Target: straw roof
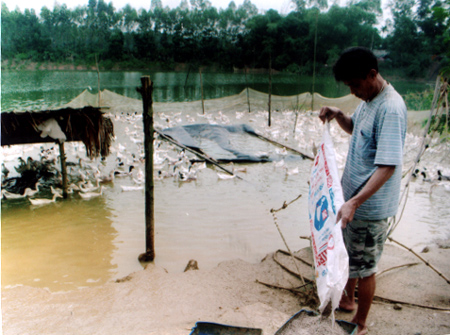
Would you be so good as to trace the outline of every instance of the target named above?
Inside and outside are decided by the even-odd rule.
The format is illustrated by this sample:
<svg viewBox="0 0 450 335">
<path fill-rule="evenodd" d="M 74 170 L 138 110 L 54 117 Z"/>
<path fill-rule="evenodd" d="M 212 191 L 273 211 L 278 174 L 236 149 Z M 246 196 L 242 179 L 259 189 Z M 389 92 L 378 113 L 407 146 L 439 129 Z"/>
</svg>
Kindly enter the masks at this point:
<svg viewBox="0 0 450 335">
<path fill-rule="evenodd" d="M 89 106 L 82 108 L 66 108 L 55 110 L 51 110 L 31 112 L 6 112 L 1 113 L 1 146 L 9 145 L 39 143 L 52 142 L 58 142 L 54 138 L 47 136 L 41 138 L 41 132 L 38 128 L 42 123 L 51 119 L 55 119 L 62 131 L 66 137 L 66 141 L 81 141 L 85 144 L 87 156 L 91 158 L 100 156 L 107 156 L 110 152 L 110 146 L 114 136 L 114 129 L 112 120 L 104 116 L 104 113 L 98 108 Z"/>
</svg>

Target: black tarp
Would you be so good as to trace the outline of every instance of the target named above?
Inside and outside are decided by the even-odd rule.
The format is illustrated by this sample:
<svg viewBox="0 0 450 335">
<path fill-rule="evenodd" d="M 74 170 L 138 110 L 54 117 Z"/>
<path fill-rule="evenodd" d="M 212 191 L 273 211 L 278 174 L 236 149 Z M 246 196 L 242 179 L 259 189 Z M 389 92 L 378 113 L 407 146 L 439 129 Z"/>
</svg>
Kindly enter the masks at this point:
<svg viewBox="0 0 450 335">
<path fill-rule="evenodd" d="M 199 124 L 187 125 L 163 129 L 162 133 L 189 148 L 199 152 L 204 153 L 218 161 L 225 162 L 263 162 L 276 161 L 285 158 L 292 158 L 299 159 L 298 155 L 281 156 L 274 151 L 276 147 L 258 138 L 253 128 L 247 124 L 233 125 Z"/>
</svg>

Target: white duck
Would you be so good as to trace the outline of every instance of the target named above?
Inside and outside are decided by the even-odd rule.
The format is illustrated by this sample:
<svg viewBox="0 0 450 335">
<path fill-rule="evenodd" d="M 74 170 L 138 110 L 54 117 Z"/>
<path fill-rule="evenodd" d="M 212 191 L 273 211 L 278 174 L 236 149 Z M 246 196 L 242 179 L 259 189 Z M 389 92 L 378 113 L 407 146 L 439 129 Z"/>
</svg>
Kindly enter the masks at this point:
<svg viewBox="0 0 450 335">
<path fill-rule="evenodd" d="M 93 185 L 91 181 L 89 181 L 86 183 L 85 184 L 81 183 L 78 184 L 80 192 L 85 193 L 92 192 L 98 190 L 100 186 L 99 181 L 100 183 L 99 179 L 96 179 L 96 185 Z"/>
<path fill-rule="evenodd" d="M 125 177 L 130 176 L 132 175 L 132 171 L 134 168 L 134 166 L 132 165 L 129 166 L 129 171 L 127 172 L 118 170 L 114 170 L 114 175 L 117 179 L 117 177 L 121 178 L 119 177 Z"/>
<path fill-rule="evenodd" d="M 10 192 L 4 189 L 2 191 L 2 197 L 3 197 L 9 200 L 10 199 L 19 199 L 32 196 L 39 191 L 38 188 L 39 184 L 34 191 L 31 188 L 27 188 L 25 189 L 23 194 L 21 194 Z"/>
<path fill-rule="evenodd" d="M 78 193 L 83 199 L 88 200 L 95 197 L 101 196 L 103 191 L 103 186 L 100 186 L 100 190 L 97 194 L 97 192 L 85 192 L 87 193 L 80 192 Z"/>
<path fill-rule="evenodd" d="M 232 179 L 236 177 L 236 176 L 234 173 L 233 175 L 217 172 L 218 178 L 221 179 L 225 180 L 226 179 Z"/>
<path fill-rule="evenodd" d="M 55 193 L 52 199 L 38 198 L 33 199 L 29 198 L 28 198 L 32 205 L 37 206 L 45 205 L 50 204 L 56 202 L 56 198 L 58 197 L 62 198 L 61 194 Z"/>
<path fill-rule="evenodd" d="M 122 185 L 121 184 L 122 192 L 133 191 L 143 190 L 144 188 L 144 186 L 143 185 L 133 186 L 128 186 Z"/>
<path fill-rule="evenodd" d="M 53 194 L 57 194 L 62 196 L 63 190 L 59 188 L 56 188 L 56 189 L 51 185 L 50 187 L 52 195 Z"/>
</svg>

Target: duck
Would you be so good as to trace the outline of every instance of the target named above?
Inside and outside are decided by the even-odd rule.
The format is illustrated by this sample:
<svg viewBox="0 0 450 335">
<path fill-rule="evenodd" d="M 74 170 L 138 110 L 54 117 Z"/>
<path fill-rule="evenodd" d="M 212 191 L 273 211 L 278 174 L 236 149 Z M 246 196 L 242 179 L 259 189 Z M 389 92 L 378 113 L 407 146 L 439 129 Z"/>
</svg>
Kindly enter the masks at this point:
<svg viewBox="0 0 450 335">
<path fill-rule="evenodd" d="M 117 170 L 112 171 L 114 172 L 114 176 L 117 177 L 125 177 L 130 176 L 132 175 L 132 171 L 134 168 L 134 166 L 132 165 L 129 166 L 129 170 L 128 172 Z"/>
<path fill-rule="evenodd" d="M 73 183 L 71 183 L 68 187 L 68 193 L 73 193 L 74 190 L 79 191 L 80 191 L 80 187 L 77 185 Z"/>
<path fill-rule="evenodd" d="M 178 172 L 178 180 L 183 181 L 190 181 L 197 180 L 197 170 L 192 171 L 184 170 Z"/>
<path fill-rule="evenodd" d="M 23 194 L 20 194 L 7 191 L 6 189 L 2 189 L 2 198 L 4 198 L 8 200 L 15 199 L 19 199 L 33 196 L 39 191 L 38 188 L 41 184 L 37 184 L 35 191 L 30 188 L 27 188 L 25 189 Z"/>
<path fill-rule="evenodd" d="M 109 183 L 110 183 L 114 181 L 114 171 L 116 170 L 112 170 L 108 175 L 100 175 L 100 173 L 95 174 L 95 177 L 98 182 L 102 184 Z"/>
<path fill-rule="evenodd" d="M 56 198 L 58 197 L 62 198 L 61 194 L 55 193 L 52 199 L 39 198 L 31 199 L 33 198 L 28 198 L 32 205 L 37 206 L 45 205 L 50 204 L 56 202 Z"/>
<path fill-rule="evenodd" d="M 144 188 L 144 186 L 142 185 L 133 186 L 129 186 L 121 185 L 122 192 L 134 191 L 143 190 Z"/>
<path fill-rule="evenodd" d="M 7 177 L 10 171 L 9 168 L 8 170 L 3 162 L 1 165 L 1 172 L 3 177 L 4 175 L 4 178 L 8 178 Z"/>
<path fill-rule="evenodd" d="M 93 185 L 91 181 L 89 181 L 86 183 L 85 184 L 81 183 L 78 184 L 80 192 L 85 193 L 92 192 L 98 190 L 100 186 L 99 183 L 99 179 L 96 179 L 96 185 Z"/>
<path fill-rule="evenodd" d="M 434 181 L 432 179 L 427 177 L 427 175 L 425 171 L 423 171 L 420 173 L 423 177 L 423 182 L 430 182 Z"/>
<path fill-rule="evenodd" d="M 285 170 L 286 168 L 286 176 L 288 176 L 298 174 L 300 173 L 299 167 L 298 166 L 292 169 L 289 169 L 286 165 Z"/>
<path fill-rule="evenodd" d="M 4 189 L 2 189 L 2 198 L 4 198 L 8 200 L 13 199 L 19 199 L 27 197 L 27 192 L 28 188 L 23 192 L 25 193 L 21 194 L 10 192 Z"/>
<path fill-rule="evenodd" d="M 62 195 L 63 191 L 62 189 L 58 188 L 55 189 L 51 184 L 50 189 L 52 194 L 57 194 Z"/>
<path fill-rule="evenodd" d="M 88 192 L 84 193 L 82 192 L 78 193 L 83 199 L 88 200 L 92 198 L 101 196 L 103 191 L 103 186 L 100 186 L 100 190 L 97 194 L 97 192 Z"/>
<path fill-rule="evenodd" d="M 35 189 L 34 190 L 29 188 L 28 188 L 24 191 L 27 192 L 27 196 L 31 197 L 33 196 L 40 191 L 38 187 L 43 185 L 38 181 L 35 185 Z"/>
<path fill-rule="evenodd" d="M 286 164 L 284 160 L 284 159 L 279 160 L 281 161 L 275 162 L 274 163 L 274 167 L 277 168 L 284 168 Z"/>
<path fill-rule="evenodd" d="M 232 179 L 236 177 L 236 175 L 235 174 L 229 175 L 231 174 L 226 174 L 218 172 L 217 171 L 218 178 L 223 180 L 228 179 Z"/>
<path fill-rule="evenodd" d="M 438 176 L 438 180 L 441 181 L 450 181 L 450 176 L 443 175 L 441 171 L 442 170 L 437 170 Z"/>
</svg>

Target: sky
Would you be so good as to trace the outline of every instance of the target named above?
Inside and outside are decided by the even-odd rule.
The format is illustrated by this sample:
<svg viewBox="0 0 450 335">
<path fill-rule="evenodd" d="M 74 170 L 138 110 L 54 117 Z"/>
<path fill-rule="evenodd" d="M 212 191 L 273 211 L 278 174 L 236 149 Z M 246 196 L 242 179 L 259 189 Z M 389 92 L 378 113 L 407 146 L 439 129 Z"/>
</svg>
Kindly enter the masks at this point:
<svg viewBox="0 0 450 335">
<path fill-rule="evenodd" d="M 1 0 L 5 2 L 9 10 L 13 10 L 17 7 L 22 11 L 33 8 L 38 15 L 41 10 L 41 8 L 45 6 L 51 10 L 54 8 L 55 3 L 62 4 L 66 4 L 71 10 L 79 5 L 87 5 L 89 0 L 31 0 Z M 288 14 L 293 8 L 292 0 L 250 0 L 260 10 L 267 10 L 272 9 L 276 10 L 281 14 Z M 142 8 L 149 9 L 150 7 L 151 0 L 105 0 L 106 4 L 112 2 L 114 7 L 117 9 L 123 8 L 126 4 L 130 4 L 133 8 L 138 9 Z M 227 8 L 231 0 L 209 0 L 215 8 Z M 180 4 L 181 0 L 161 0 L 164 7 L 168 6 L 171 8 L 175 8 Z M 330 6 L 333 2 L 341 3 L 343 6 L 347 1 L 345 0 L 339 0 L 335 1 L 328 1 Z M 383 12 L 386 12 L 385 5 L 390 0 L 382 0 L 382 4 Z M 240 7 L 244 0 L 234 0 L 235 4 Z"/>
<path fill-rule="evenodd" d="M 87 5 L 89 0 L 31 0 L 2 0 L 7 6 L 9 10 L 14 10 L 17 6 L 22 11 L 33 8 L 38 15 L 44 5 L 51 10 L 53 9 L 55 3 L 62 4 L 66 4 L 68 8 L 74 8 L 80 5 Z M 291 9 L 291 0 L 250 0 L 260 10 L 274 9 L 281 13 L 288 13 Z M 117 9 L 123 8 L 126 4 L 130 4 L 133 8 L 138 9 L 142 8 L 149 9 L 151 0 L 105 0 L 106 4 L 112 2 L 114 7 Z M 215 8 L 227 8 L 231 0 L 209 0 Z M 162 0 L 163 7 L 167 6 L 174 8 L 180 4 L 181 0 Z M 235 4 L 240 7 L 244 0 L 234 0 Z"/>
<path fill-rule="evenodd" d="M 45 6 L 51 10 L 53 10 L 55 4 L 66 4 L 68 8 L 72 9 L 80 5 L 87 5 L 89 0 L 20 0 L 0 0 L 5 3 L 10 11 L 18 7 L 22 12 L 26 9 L 34 9 L 36 14 L 40 14 L 41 8 Z M 266 11 L 270 9 L 276 10 L 281 14 L 287 14 L 293 10 L 294 6 L 291 0 L 250 0 L 261 11 Z M 120 9 L 129 3 L 133 8 L 138 9 L 143 8 L 148 10 L 150 7 L 151 0 L 103 0 L 107 3 L 112 2 L 115 9 Z M 384 25 L 386 19 L 390 17 L 390 11 L 385 7 L 390 0 L 381 0 L 383 12 L 383 17 L 378 22 L 377 27 L 380 27 Z M 208 0 L 212 3 L 212 7 L 226 9 L 232 0 Z M 181 2 L 181 0 L 162 0 L 163 7 L 169 6 L 171 8 L 176 8 Z M 346 4 L 348 0 L 328 0 L 328 4 L 336 3 L 342 5 Z M 239 7 L 245 0 L 234 0 L 237 7 Z"/>
</svg>

